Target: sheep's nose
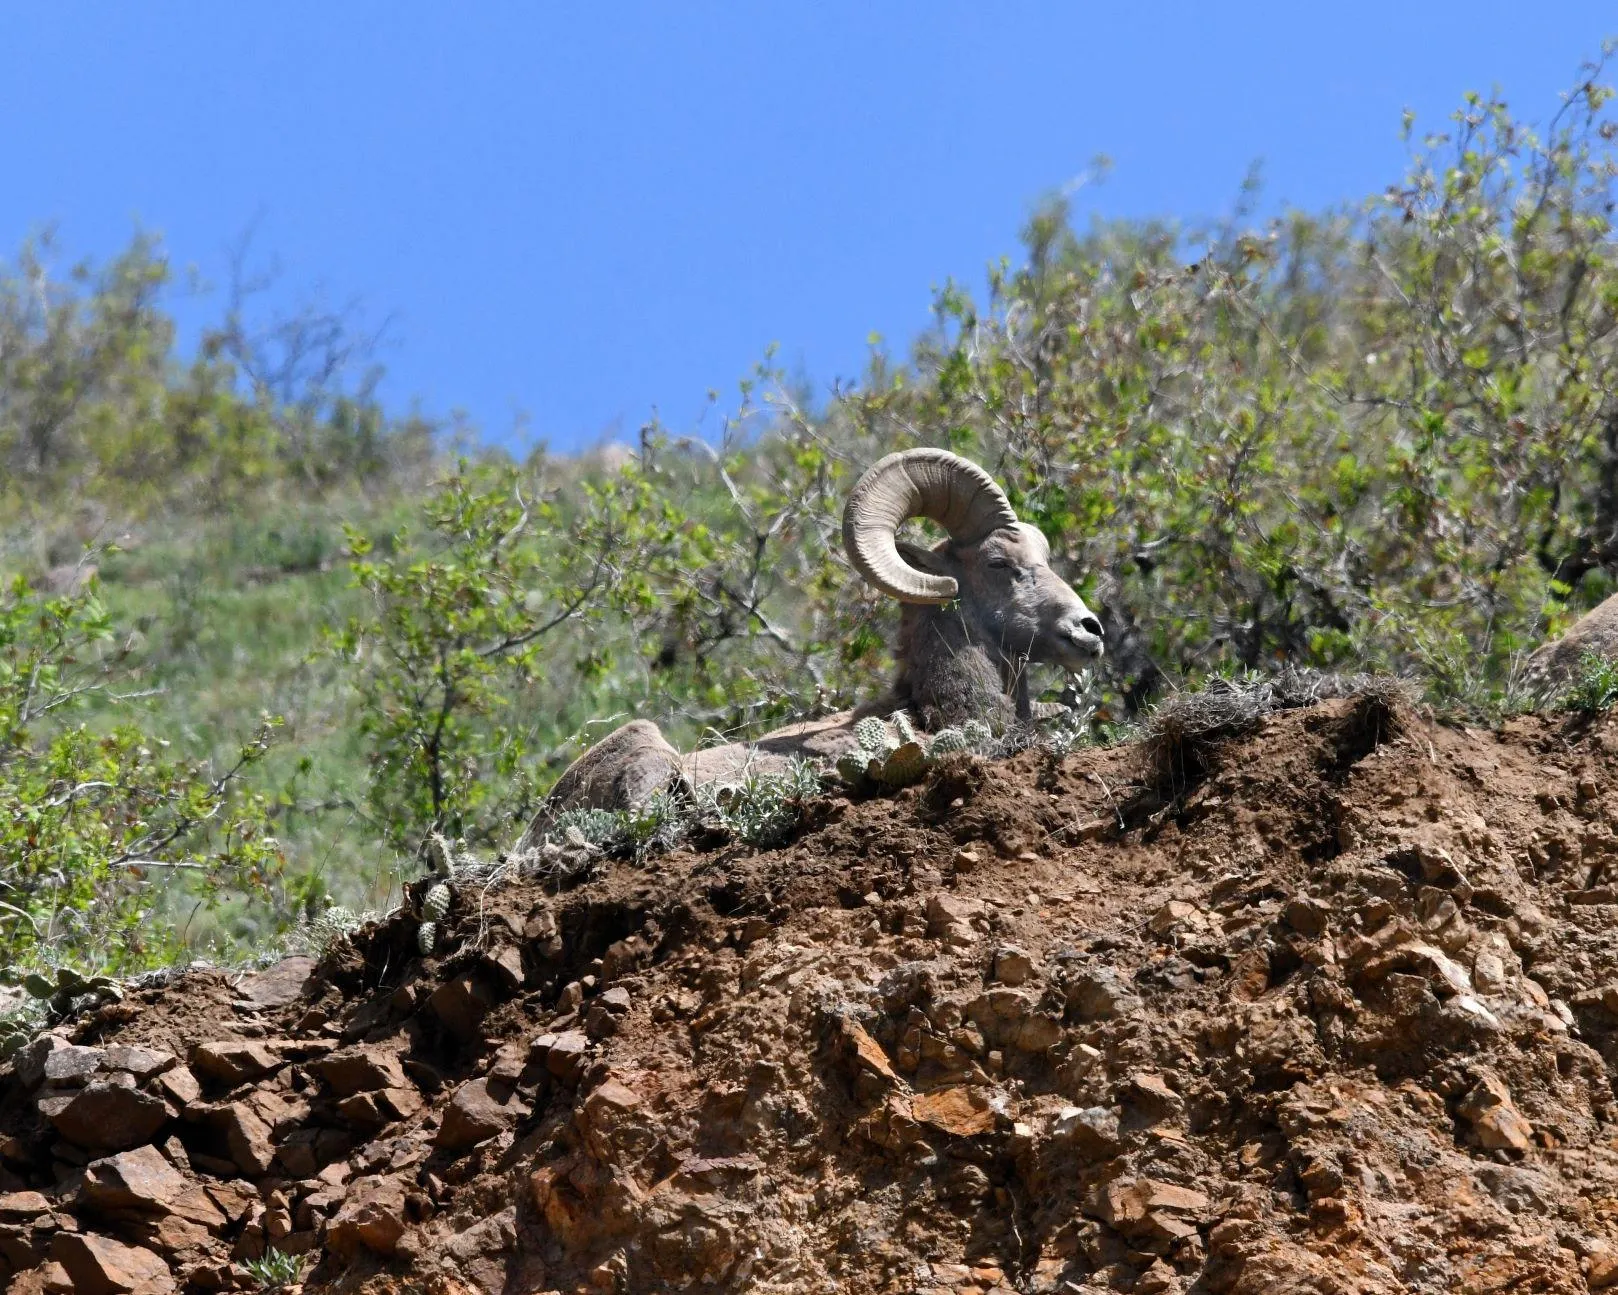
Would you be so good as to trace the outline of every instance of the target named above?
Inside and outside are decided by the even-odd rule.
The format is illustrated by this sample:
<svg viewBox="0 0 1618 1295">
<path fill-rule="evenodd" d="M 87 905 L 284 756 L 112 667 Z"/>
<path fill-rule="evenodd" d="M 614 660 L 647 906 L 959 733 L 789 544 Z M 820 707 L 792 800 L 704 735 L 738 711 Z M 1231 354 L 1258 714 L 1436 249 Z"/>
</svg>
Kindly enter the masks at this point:
<svg viewBox="0 0 1618 1295">
<path fill-rule="evenodd" d="M 1082 629 L 1099 639 L 1105 637 L 1102 625 L 1097 617 L 1087 614 L 1081 618 L 1079 623 Z"/>
</svg>

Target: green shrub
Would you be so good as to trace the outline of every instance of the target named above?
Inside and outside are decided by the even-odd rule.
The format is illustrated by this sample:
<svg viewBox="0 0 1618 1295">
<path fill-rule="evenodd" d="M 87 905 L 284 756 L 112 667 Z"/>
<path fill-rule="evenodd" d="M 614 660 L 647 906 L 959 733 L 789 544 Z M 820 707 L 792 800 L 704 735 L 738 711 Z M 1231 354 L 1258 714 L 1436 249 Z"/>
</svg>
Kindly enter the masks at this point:
<svg viewBox="0 0 1618 1295">
<path fill-rule="evenodd" d="M 1560 707 L 1565 710 L 1594 714 L 1607 710 L 1618 700 L 1618 660 L 1593 651 L 1586 651 L 1580 658 L 1574 680 L 1559 702 Z"/>
<path fill-rule="evenodd" d="M 164 887 L 180 887 L 206 903 L 246 894 L 265 895 L 285 862 L 269 827 L 267 799 L 246 789 L 242 778 L 268 750 L 274 722 L 267 720 L 224 768 L 171 754 L 168 742 L 127 721 L 92 727 L 81 715 L 90 699 L 111 703 L 122 664 L 111 622 L 93 581 L 75 595 L 50 598 L 17 579 L 0 594 L 0 960 L 8 964 L 35 959 L 115 970 L 136 969 L 165 960 L 174 951 L 174 934 L 151 918 Z"/>
</svg>

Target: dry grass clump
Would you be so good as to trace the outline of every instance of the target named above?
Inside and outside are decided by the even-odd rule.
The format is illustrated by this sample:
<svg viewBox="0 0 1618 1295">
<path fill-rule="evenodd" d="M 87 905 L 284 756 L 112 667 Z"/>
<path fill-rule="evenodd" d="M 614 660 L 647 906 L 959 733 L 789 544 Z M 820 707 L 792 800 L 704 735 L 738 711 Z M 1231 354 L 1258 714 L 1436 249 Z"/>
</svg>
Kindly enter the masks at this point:
<svg viewBox="0 0 1618 1295">
<path fill-rule="evenodd" d="M 1236 678 L 1211 677 L 1200 690 L 1172 694 L 1154 708 L 1141 725 L 1139 747 L 1149 781 L 1160 790 L 1180 791 L 1207 773 L 1213 752 L 1221 743 L 1253 731 L 1268 714 L 1348 697 L 1359 701 L 1341 740 L 1370 750 L 1396 728 L 1399 708 L 1415 704 L 1419 694 L 1409 682 L 1392 676 L 1291 669 L 1274 677 L 1254 674 Z"/>
</svg>

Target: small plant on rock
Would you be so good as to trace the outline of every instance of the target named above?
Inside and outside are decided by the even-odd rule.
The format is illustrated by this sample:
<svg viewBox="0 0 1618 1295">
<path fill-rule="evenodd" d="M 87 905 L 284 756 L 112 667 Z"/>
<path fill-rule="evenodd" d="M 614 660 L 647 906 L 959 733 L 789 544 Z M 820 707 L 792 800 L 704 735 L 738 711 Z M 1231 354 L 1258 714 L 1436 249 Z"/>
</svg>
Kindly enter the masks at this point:
<svg viewBox="0 0 1618 1295">
<path fill-rule="evenodd" d="M 301 1275 L 306 1258 L 284 1253 L 272 1247 L 259 1258 L 245 1260 L 242 1266 L 249 1275 L 258 1282 L 260 1291 L 275 1291 L 295 1283 Z"/>
<path fill-rule="evenodd" d="M 795 761 L 782 773 L 751 773 L 739 784 L 699 788 L 698 814 L 714 821 L 748 844 L 764 847 L 779 844 L 789 836 L 801 820 L 803 803 L 821 792 L 821 776 L 814 766 L 802 761 Z"/>
<path fill-rule="evenodd" d="M 1605 711 L 1618 701 L 1618 660 L 1593 651 L 1586 651 L 1581 657 L 1573 683 L 1560 699 L 1560 709 L 1592 714 Z"/>
</svg>

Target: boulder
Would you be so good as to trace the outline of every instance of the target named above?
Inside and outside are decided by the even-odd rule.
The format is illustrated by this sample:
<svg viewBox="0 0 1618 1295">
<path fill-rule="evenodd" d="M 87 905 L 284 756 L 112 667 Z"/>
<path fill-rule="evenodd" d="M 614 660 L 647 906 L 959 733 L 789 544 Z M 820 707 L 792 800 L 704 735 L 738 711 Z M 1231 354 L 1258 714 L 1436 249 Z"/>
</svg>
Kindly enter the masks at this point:
<svg viewBox="0 0 1618 1295">
<path fill-rule="evenodd" d="M 69 1143 L 86 1149 L 116 1151 L 139 1146 L 150 1141 L 168 1118 L 168 1109 L 162 1099 L 127 1086 L 110 1083 L 92 1083 L 69 1094 L 45 1096 L 39 1100 L 40 1111 Z"/>
<path fill-rule="evenodd" d="M 192 1048 L 190 1058 L 192 1068 L 208 1077 L 232 1087 L 261 1077 L 280 1067 L 280 1058 L 265 1043 L 252 1041 L 218 1041 L 201 1043 Z"/>
<path fill-rule="evenodd" d="M 351 1259 L 364 1250 L 386 1258 L 394 1254 L 409 1225 L 405 1184 L 397 1177 L 387 1176 L 361 1179 L 352 1184 L 343 1203 L 329 1224 L 326 1237 L 328 1248 L 339 1257 Z"/>
<path fill-rule="evenodd" d="M 377 1048 L 360 1046 L 338 1050 L 310 1063 L 309 1069 L 328 1084 L 335 1096 L 345 1098 L 357 1093 L 374 1091 L 387 1088 L 402 1088 L 408 1085 L 395 1052 Z"/>
<path fill-rule="evenodd" d="M 224 1227 L 226 1219 L 202 1189 L 178 1172 L 154 1146 L 145 1146 L 92 1162 L 85 1168 L 80 1200 L 89 1206 L 104 1210 L 135 1210 L 167 1215 L 174 1215 L 211 1229 Z"/>
<path fill-rule="evenodd" d="M 314 959 L 302 956 L 295 956 L 284 959 L 270 967 L 247 976 L 236 986 L 236 992 L 243 1002 L 255 1009 L 264 1010 L 288 1006 L 301 996 L 315 967 Z"/>
<path fill-rule="evenodd" d="M 435 1142 L 438 1147 L 451 1151 L 465 1150 L 511 1127 L 528 1112 L 528 1107 L 513 1096 L 511 1089 L 493 1089 L 487 1079 L 479 1078 L 462 1085 L 446 1109 Z"/>
<path fill-rule="evenodd" d="M 152 1251 L 93 1233 L 58 1232 L 53 1241 L 52 1256 L 69 1275 L 75 1295 L 165 1295 L 176 1290 L 177 1286 L 167 1264 Z"/>
</svg>

